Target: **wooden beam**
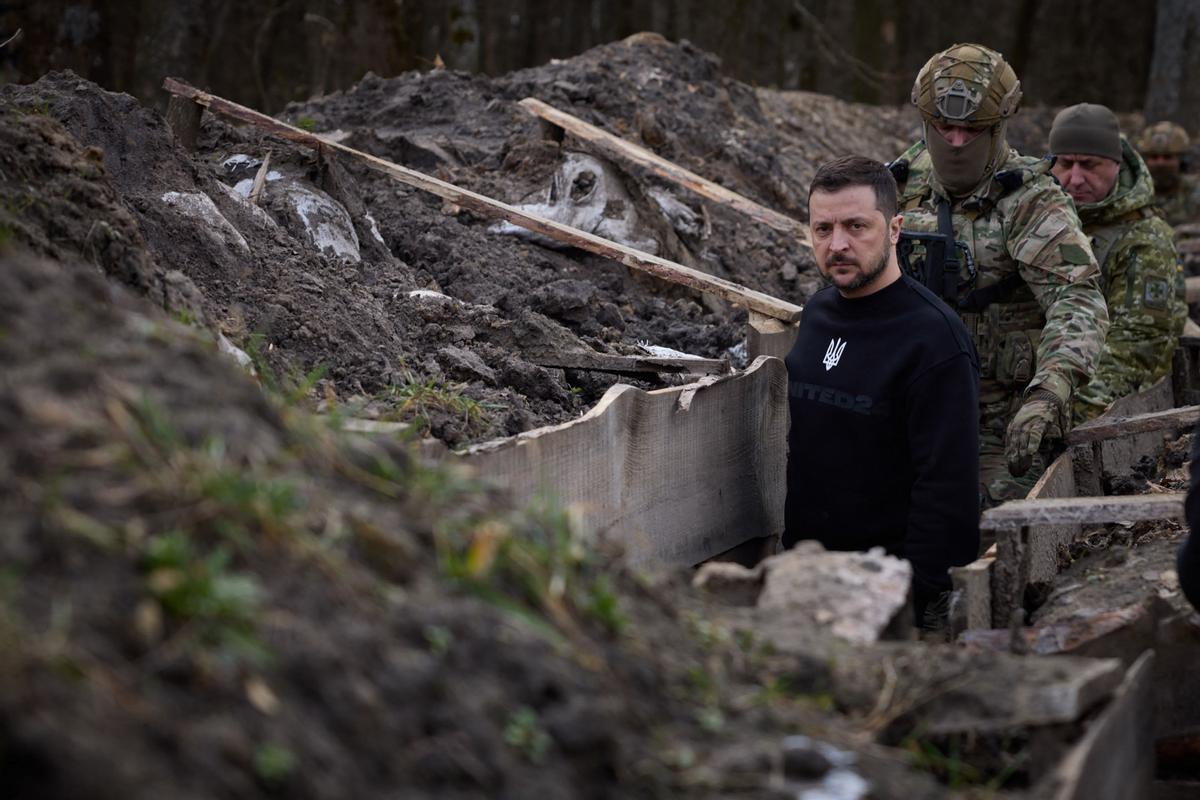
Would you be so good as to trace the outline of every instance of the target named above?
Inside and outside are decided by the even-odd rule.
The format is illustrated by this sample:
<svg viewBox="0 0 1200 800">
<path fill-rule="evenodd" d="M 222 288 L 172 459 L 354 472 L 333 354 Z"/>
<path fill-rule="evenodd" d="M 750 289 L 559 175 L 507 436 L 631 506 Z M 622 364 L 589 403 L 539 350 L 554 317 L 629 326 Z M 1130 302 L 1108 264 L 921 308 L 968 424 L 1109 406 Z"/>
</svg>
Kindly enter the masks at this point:
<svg viewBox="0 0 1200 800">
<path fill-rule="evenodd" d="M 1122 800 L 1155 796 L 1152 787 L 1155 765 L 1155 700 L 1154 651 L 1147 651 L 1127 670 L 1125 678 L 1108 705 L 1087 727 L 1085 735 L 1069 752 L 1054 772 L 1034 788 L 1034 794 L 1060 800 Z"/>
<path fill-rule="evenodd" d="M 763 355 L 786 359 L 798 337 L 799 323 L 786 323 L 751 311 L 748 315 L 746 344 L 748 357 L 752 360 Z"/>
<path fill-rule="evenodd" d="M 1147 520 L 1183 519 L 1185 492 L 1126 496 L 1075 497 L 1011 501 L 983 512 L 980 527 L 992 530 L 1012 529 L 1035 525 L 1078 524 L 1098 524 Z"/>
<path fill-rule="evenodd" d="M 603 156 L 613 159 L 632 163 L 663 179 L 689 190 L 705 198 L 730 207 L 758 222 L 793 236 L 804 246 L 811 248 L 807 225 L 791 217 L 784 215 L 679 166 L 641 146 L 625 140 L 534 98 L 526 98 L 519 103 L 527 111 L 537 117 L 568 132 L 578 139 L 587 143 Z"/>
<path fill-rule="evenodd" d="M 665 357 L 610 354 L 591 351 L 567 351 L 531 357 L 531 361 L 541 366 L 620 373 L 674 373 L 697 374 L 722 374 L 730 371 L 729 362 L 725 359 Z"/>
<path fill-rule="evenodd" d="M 605 537 L 622 546 L 630 563 L 639 568 L 694 566 L 750 539 L 782 534 L 786 488 L 786 459 L 788 420 L 786 367 L 776 359 L 762 358 L 743 372 L 649 392 L 622 383 L 611 387 L 597 405 L 576 420 L 469 447 L 454 459 L 508 488 L 518 504 L 549 497 L 578 512 L 582 532 Z"/>
<path fill-rule="evenodd" d="M 190 153 L 195 150 L 203 109 L 201 105 L 185 97 L 177 96 L 172 96 L 168 102 L 166 119 L 176 138 L 182 147 Z"/>
<path fill-rule="evenodd" d="M 1187 303 L 1193 303 L 1200 302 L 1200 276 L 1185 278 L 1186 296 Z"/>
<path fill-rule="evenodd" d="M 505 220 L 558 241 L 617 261 L 630 268 L 645 272 L 666 281 L 713 294 L 744 308 L 790 322 L 799 320 L 801 307 L 746 287 L 593 235 L 456 186 L 420 172 L 404 167 L 279 121 L 259 112 L 197 89 L 176 79 L 166 78 L 162 87 L 175 96 L 190 99 L 216 113 L 254 125 L 281 138 L 320 150 L 342 152 L 403 183 L 436 195 L 487 218 Z"/>
<path fill-rule="evenodd" d="M 1200 404 L 1184 407 L 1123 417 L 1105 418 L 1103 416 L 1075 427 L 1068 435 L 1067 443 L 1071 445 L 1081 444 L 1137 434 L 1158 431 L 1174 430 L 1193 427 L 1200 421 Z"/>
</svg>

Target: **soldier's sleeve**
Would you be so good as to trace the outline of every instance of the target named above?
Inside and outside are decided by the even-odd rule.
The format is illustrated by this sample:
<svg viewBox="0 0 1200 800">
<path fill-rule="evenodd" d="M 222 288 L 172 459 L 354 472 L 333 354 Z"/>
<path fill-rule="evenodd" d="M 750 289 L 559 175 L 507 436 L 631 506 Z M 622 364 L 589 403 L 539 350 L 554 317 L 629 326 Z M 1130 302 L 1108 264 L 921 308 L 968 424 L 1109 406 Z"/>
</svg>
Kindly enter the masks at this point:
<svg viewBox="0 0 1200 800">
<path fill-rule="evenodd" d="M 1173 353 L 1187 315 L 1183 292 L 1183 277 L 1168 226 L 1158 227 L 1156 219 L 1153 224 L 1136 227 L 1115 245 L 1109 256 L 1106 296 L 1110 320 L 1109 332 L 1095 372 L 1088 385 L 1077 391 L 1074 410 L 1076 424 L 1098 415 L 1115 399 L 1147 387 L 1170 371 Z"/>
<path fill-rule="evenodd" d="M 1066 194 L 1046 177 L 1031 186 L 1014 213 L 1007 235 L 1009 251 L 1018 263 L 1021 276 L 1031 289 L 1042 308 L 1046 321 L 1038 348 L 1036 372 L 1027 391 L 1039 388 L 1051 390 L 1065 405 L 1074 389 L 1086 383 L 1094 371 L 1103 347 L 1108 326 L 1108 313 L 1099 286 L 1099 271 L 1088 239 Z"/>
</svg>

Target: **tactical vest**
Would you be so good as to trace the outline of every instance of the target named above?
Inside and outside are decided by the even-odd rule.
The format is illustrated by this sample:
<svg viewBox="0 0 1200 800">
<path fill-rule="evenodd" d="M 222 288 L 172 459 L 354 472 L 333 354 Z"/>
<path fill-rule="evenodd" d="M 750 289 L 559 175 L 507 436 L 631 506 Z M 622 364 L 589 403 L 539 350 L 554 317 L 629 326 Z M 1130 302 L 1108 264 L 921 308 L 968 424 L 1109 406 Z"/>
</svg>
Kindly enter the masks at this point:
<svg viewBox="0 0 1200 800">
<path fill-rule="evenodd" d="M 952 212 L 952 224 L 956 239 L 966 245 L 973 255 L 975 275 L 969 274 L 965 262 L 960 271 L 961 283 L 965 288 L 957 303 L 947 301 L 959 314 L 973 339 L 979 357 L 981 378 L 994 381 L 1003 387 L 1020 388 L 1026 386 L 1036 373 L 1036 355 L 1046 321 L 1041 306 L 1019 274 L 1018 258 L 1008 252 L 1006 240 L 1007 225 L 1005 200 L 1030 181 L 1049 172 L 1052 162 L 1042 161 L 1031 165 L 997 172 L 984 198 L 961 203 Z M 936 202 L 928 182 L 914 193 L 906 192 L 905 162 L 895 162 L 892 169 L 900 188 L 900 206 L 905 230 L 933 232 L 938 230 Z"/>
</svg>

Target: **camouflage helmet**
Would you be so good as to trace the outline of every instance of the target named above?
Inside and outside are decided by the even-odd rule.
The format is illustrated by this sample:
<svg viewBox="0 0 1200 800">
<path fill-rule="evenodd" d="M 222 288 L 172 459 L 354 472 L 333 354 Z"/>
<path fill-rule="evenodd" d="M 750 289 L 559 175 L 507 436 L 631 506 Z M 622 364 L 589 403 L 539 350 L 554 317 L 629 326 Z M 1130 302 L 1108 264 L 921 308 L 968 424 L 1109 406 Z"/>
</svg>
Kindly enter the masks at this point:
<svg viewBox="0 0 1200 800">
<path fill-rule="evenodd" d="M 930 58 L 919 72 L 913 87 L 911 99 L 927 121 L 936 121 L 975 126 L 990 126 L 1010 117 L 1017 111 L 1022 95 L 1019 81 L 1014 71 L 1000 53 L 978 44 L 956 44 Z"/>
<path fill-rule="evenodd" d="M 1188 135 L 1182 127 L 1169 121 L 1161 121 L 1145 128 L 1137 140 L 1137 150 L 1142 154 L 1180 155 L 1186 151 L 1190 144 Z"/>
</svg>

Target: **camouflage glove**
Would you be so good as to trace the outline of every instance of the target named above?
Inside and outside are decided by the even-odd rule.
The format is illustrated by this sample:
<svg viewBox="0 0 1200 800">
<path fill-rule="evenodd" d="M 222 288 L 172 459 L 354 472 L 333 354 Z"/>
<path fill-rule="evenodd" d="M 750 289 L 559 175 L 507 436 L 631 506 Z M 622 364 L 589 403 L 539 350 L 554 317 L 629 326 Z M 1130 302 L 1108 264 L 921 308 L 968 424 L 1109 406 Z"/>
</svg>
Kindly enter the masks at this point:
<svg viewBox="0 0 1200 800">
<path fill-rule="evenodd" d="M 1005 453 L 1009 470 L 1014 477 L 1020 477 L 1028 471 L 1044 439 L 1061 438 L 1063 434 L 1063 405 L 1056 395 L 1046 389 L 1036 389 L 1027 397 L 1007 428 Z"/>
</svg>

